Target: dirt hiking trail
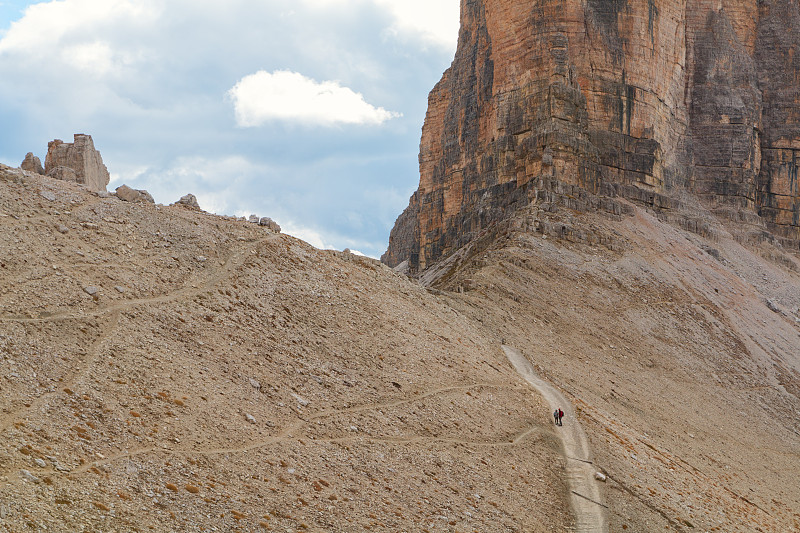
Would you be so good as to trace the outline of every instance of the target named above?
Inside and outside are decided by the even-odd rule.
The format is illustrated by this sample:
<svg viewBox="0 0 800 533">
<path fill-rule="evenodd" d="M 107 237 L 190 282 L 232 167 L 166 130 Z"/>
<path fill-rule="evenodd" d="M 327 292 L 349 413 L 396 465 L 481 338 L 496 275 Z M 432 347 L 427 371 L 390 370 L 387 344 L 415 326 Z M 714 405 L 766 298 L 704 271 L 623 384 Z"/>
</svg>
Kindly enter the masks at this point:
<svg viewBox="0 0 800 533">
<path fill-rule="evenodd" d="M 566 470 L 572 508 L 576 519 L 576 532 L 581 533 L 608 533 L 605 505 L 601 503 L 602 499 L 598 483 L 594 478 L 596 470 L 591 461 L 589 442 L 577 419 L 573 406 L 551 385 L 537 376 L 531 364 L 517 349 L 503 345 L 503 349 L 507 357 L 519 374 L 541 394 L 549 404 L 551 412 L 558 408 L 564 410 L 564 425 L 556 431 L 562 443 L 567 465 Z"/>
</svg>

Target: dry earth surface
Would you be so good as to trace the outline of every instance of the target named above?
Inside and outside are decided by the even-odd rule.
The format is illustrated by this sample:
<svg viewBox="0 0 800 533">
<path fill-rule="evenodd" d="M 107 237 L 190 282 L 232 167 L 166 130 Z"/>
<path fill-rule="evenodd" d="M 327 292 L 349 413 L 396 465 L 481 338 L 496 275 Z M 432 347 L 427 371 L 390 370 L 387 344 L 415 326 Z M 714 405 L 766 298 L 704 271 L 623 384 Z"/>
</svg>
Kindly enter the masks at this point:
<svg viewBox="0 0 800 533">
<path fill-rule="evenodd" d="M 503 346 L 504 352 L 516 370 L 544 397 L 553 413 L 559 412 L 559 418 L 557 434 L 561 441 L 564 456 L 567 461 L 566 476 L 571 495 L 571 507 L 576 520 L 576 530 L 585 533 L 603 533 L 608 531 L 606 511 L 609 507 L 603 502 L 604 498 L 598 480 L 603 480 L 602 475 L 596 471 L 588 440 L 578 420 L 574 407 L 557 389 L 537 375 L 531 364 L 516 348 Z"/>
<path fill-rule="evenodd" d="M 338 252 L 317 250 L 294 238 L 270 232 L 258 226 L 181 207 L 132 204 L 86 191 L 77 185 L 2 167 L 0 176 L 0 531 L 568 531 L 573 525 L 559 442 L 550 421 L 548 406 L 511 367 L 493 337 L 485 337 L 473 321 L 424 288 L 371 259 Z"/>
<path fill-rule="evenodd" d="M 800 531 L 800 260 L 769 242 L 742 245 L 761 231 L 707 216 L 699 222 L 705 236 L 687 232 L 659 219 L 674 220 L 705 213 L 701 205 L 690 205 L 691 212 L 657 216 L 636 206 L 633 216 L 613 217 L 532 205 L 507 226 L 479 240 L 424 277 L 452 307 L 481 326 L 485 334 L 521 350 L 542 377 L 557 386 L 576 407 L 581 424 L 589 436 L 597 466 L 607 474 L 610 531 L 666 531 L 775 532 Z M 533 225 L 541 230 L 520 231 Z"/>
<path fill-rule="evenodd" d="M 590 439 L 595 467 L 609 476 L 601 488 L 611 531 L 790 531 L 800 529 L 800 261 L 769 242 L 744 245 L 744 237 L 711 218 L 705 236 L 686 232 L 637 207 L 633 216 L 608 217 L 532 207 L 514 220 L 545 220 L 540 232 L 515 223 L 477 240 L 417 283 L 372 260 L 338 252 L 317 250 L 298 240 L 245 222 L 180 207 L 132 204 L 86 191 L 78 186 L 0 166 L 0 531 L 574 531 L 564 454 L 546 403 L 510 365 L 500 345 L 514 346 L 576 407 L 576 416 Z M 574 242 L 574 234 L 590 234 L 605 245 Z"/>
</svg>

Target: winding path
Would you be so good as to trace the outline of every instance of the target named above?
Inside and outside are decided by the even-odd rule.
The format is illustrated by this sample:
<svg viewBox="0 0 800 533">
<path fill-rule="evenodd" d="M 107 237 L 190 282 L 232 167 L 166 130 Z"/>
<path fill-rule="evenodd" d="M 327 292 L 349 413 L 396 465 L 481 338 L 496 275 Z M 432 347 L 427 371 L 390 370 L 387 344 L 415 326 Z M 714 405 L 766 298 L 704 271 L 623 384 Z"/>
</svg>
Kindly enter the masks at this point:
<svg viewBox="0 0 800 533">
<path fill-rule="evenodd" d="M 543 396 L 548 403 L 552 412 L 559 407 L 564 411 L 564 425 L 557 430 L 567 461 L 567 479 L 571 495 L 571 503 L 576 519 L 576 532 L 581 533 L 608 533 L 606 513 L 607 508 L 602 502 L 602 497 L 598 482 L 593 478 L 597 469 L 592 465 L 589 442 L 578 421 L 573 407 L 555 387 L 538 377 L 531 364 L 517 349 L 504 345 L 503 349 L 507 357 L 519 374 Z"/>
</svg>

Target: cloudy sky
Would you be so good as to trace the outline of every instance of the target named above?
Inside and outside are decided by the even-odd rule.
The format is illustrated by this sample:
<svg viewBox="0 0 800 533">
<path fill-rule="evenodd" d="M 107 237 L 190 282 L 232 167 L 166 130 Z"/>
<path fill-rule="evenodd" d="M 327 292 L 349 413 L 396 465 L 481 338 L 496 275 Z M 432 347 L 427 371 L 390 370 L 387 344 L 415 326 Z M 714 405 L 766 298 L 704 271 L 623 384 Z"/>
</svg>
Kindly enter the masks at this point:
<svg viewBox="0 0 800 533">
<path fill-rule="evenodd" d="M 196 194 L 203 209 L 222 214 L 271 216 L 289 232 L 319 247 L 350 248 L 377 257 L 385 250 L 390 229 L 418 184 L 417 153 L 428 93 L 452 60 L 458 29 L 458 0 L 65 0 L 38 2 L 0 1 L 0 162 L 17 167 L 29 150 L 44 160 L 48 140 L 58 138 L 71 142 L 73 133 L 90 133 L 112 175 L 111 190 L 123 183 L 150 191 L 159 203 L 171 203 L 188 192 Z"/>
</svg>

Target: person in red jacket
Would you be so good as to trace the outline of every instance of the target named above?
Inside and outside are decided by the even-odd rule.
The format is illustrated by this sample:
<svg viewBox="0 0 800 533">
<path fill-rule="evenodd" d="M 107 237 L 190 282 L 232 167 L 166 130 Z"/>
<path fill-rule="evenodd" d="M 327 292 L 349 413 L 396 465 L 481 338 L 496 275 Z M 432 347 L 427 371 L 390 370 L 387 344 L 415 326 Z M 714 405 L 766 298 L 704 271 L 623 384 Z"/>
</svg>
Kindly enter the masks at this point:
<svg viewBox="0 0 800 533">
<path fill-rule="evenodd" d="M 564 413 L 559 407 L 558 412 L 558 424 L 561 426 L 563 426 L 562 417 L 563 419 Z"/>
</svg>

